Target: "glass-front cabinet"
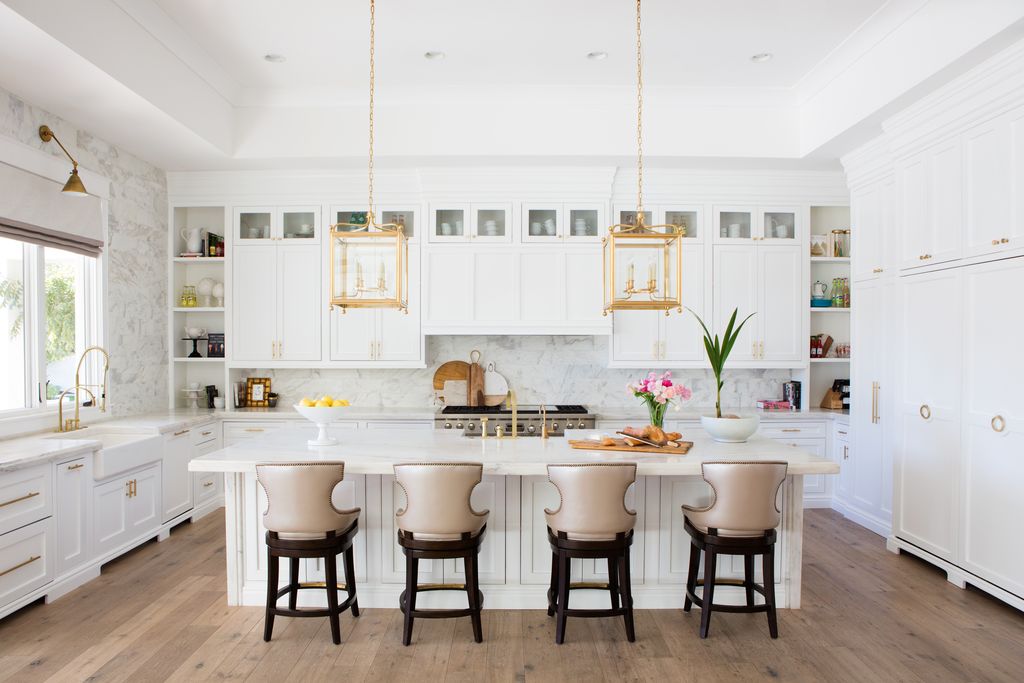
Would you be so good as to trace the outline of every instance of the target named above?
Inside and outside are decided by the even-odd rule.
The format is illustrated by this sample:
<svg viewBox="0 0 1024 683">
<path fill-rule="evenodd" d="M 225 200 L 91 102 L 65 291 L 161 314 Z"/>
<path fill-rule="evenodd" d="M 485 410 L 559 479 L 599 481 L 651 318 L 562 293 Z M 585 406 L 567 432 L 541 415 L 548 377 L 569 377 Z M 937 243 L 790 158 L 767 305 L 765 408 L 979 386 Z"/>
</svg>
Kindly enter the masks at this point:
<svg viewBox="0 0 1024 683">
<path fill-rule="evenodd" d="M 429 238 L 430 242 L 463 242 L 471 240 L 487 242 L 511 242 L 512 210 L 509 204 L 472 204 L 444 203 L 431 206 L 430 212 L 431 216 Z"/>
<path fill-rule="evenodd" d="M 800 238 L 799 231 L 798 211 L 794 207 L 769 207 L 759 209 L 759 221 L 761 228 L 760 238 L 767 242 L 775 242 L 781 244 L 797 244 Z"/>
<path fill-rule="evenodd" d="M 272 230 L 274 211 L 274 207 L 249 207 L 245 208 L 236 208 L 234 212 L 235 240 L 241 243 L 247 243 L 265 241 L 269 242 L 273 237 Z"/>
<path fill-rule="evenodd" d="M 282 240 L 295 240 L 299 242 L 312 242 L 320 237 L 320 207 L 287 207 L 280 210 L 280 229 Z"/>
<path fill-rule="evenodd" d="M 317 206 L 290 206 L 286 207 L 242 207 L 234 209 L 234 238 L 237 244 L 269 243 L 284 240 L 294 243 L 309 243 L 320 238 L 320 222 L 321 208 Z"/>
<path fill-rule="evenodd" d="M 417 226 L 416 221 L 418 210 L 413 208 L 406 209 L 402 208 L 377 206 L 374 210 L 377 223 L 402 225 L 407 239 L 415 242 L 417 234 Z M 368 222 L 368 213 L 365 207 L 345 206 L 333 205 L 330 209 L 329 217 L 332 225 L 345 224 L 340 230 L 348 232 L 359 231 Z"/>
<path fill-rule="evenodd" d="M 749 241 L 756 236 L 756 210 L 752 207 L 715 207 L 715 242 L 724 242 Z"/>
<path fill-rule="evenodd" d="M 603 205 L 590 203 L 571 203 L 567 204 L 547 203 L 528 203 L 522 205 L 520 234 L 523 242 L 552 242 L 556 241 L 577 242 L 597 242 L 608 229 Z"/>
<path fill-rule="evenodd" d="M 715 241 L 721 243 L 755 241 L 762 241 L 779 244 L 797 244 L 800 238 L 799 211 L 794 207 L 720 207 L 715 207 Z"/>
<path fill-rule="evenodd" d="M 702 242 L 704 238 L 702 220 L 703 211 L 698 206 L 667 206 L 661 208 L 659 223 L 678 226 L 684 230 L 684 239 L 695 242 Z"/>
</svg>

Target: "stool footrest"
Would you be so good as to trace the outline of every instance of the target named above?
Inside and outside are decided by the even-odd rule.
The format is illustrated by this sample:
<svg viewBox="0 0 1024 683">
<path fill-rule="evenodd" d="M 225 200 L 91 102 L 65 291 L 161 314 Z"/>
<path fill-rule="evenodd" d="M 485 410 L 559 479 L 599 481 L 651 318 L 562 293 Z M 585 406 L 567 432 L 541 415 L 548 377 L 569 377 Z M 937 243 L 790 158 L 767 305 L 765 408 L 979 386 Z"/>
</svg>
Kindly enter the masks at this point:
<svg viewBox="0 0 1024 683">
<path fill-rule="evenodd" d="M 332 610 L 323 608 L 297 608 L 294 610 L 287 608 L 275 607 L 268 608 L 268 612 L 276 616 L 299 617 L 327 617 L 332 615 Z M 339 614 L 351 607 L 357 598 L 353 596 L 339 603 L 337 610 Z"/>
</svg>

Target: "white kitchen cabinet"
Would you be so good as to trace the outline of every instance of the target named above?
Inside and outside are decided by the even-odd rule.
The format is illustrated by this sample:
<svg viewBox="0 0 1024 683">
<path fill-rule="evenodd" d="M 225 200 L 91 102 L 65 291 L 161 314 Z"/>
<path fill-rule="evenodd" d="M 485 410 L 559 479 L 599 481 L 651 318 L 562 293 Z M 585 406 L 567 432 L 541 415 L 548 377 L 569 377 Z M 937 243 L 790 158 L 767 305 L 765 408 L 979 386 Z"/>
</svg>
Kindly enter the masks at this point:
<svg viewBox="0 0 1024 683">
<path fill-rule="evenodd" d="M 1024 279 L 1024 259 L 1009 259 L 967 268 L 964 272 L 963 428 L 962 521 L 961 554 L 965 568 L 1017 595 L 1024 595 L 1024 549 L 1017 543 L 1006 541 L 1020 535 L 1020 520 L 1024 518 L 1024 498 L 1021 494 L 1021 483 L 1024 479 L 1024 401 L 1020 389 L 1024 380 L 1024 364 L 1006 354 L 994 352 L 992 345 L 1002 339 L 1021 339 L 1024 334 L 1024 303 L 1020 298 L 1020 286 Z"/>
<path fill-rule="evenodd" d="M 366 475 L 346 475 L 343 481 L 336 486 L 331 495 L 332 505 L 338 509 L 349 509 L 358 508 L 365 511 L 366 506 Z M 357 589 L 361 581 L 366 581 L 369 576 L 367 562 L 366 538 L 369 531 L 366 520 L 366 513 L 361 511 L 359 519 L 359 531 L 353 539 L 353 561 L 356 577 Z M 324 581 L 326 577 L 324 559 L 304 559 L 306 581 Z M 337 576 L 339 582 L 345 582 L 344 554 L 336 557 Z"/>
<path fill-rule="evenodd" d="M 190 430 L 184 429 L 163 436 L 162 480 L 162 522 L 166 522 L 193 509 L 193 489 L 192 476 L 188 469 L 188 464 L 192 457 L 192 446 Z"/>
<path fill-rule="evenodd" d="M 224 475 L 220 473 L 204 472 L 192 473 L 193 498 L 196 515 L 202 509 L 220 499 L 223 493 Z M 193 459 L 219 450 L 223 447 L 220 441 L 210 441 L 193 448 Z"/>
<path fill-rule="evenodd" d="M 547 536 L 547 525 L 545 509 L 556 510 L 561 503 L 557 488 L 544 476 L 524 476 L 520 478 L 521 486 L 519 519 L 519 532 L 520 582 L 524 584 L 550 585 L 552 553 Z M 582 564 L 574 561 L 571 574 L 572 581 L 580 581 L 582 574 Z"/>
<path fill-rule="evenodd" d="M 55 542 L 52 517 L 48 517 L 0 536 L 0 605 L 5 606 L 41 587 L 52 581 L 56 573 L 55 552 Z"/>
<path fill-rule="evenodd" d="M 234 209 L 234 228 L 233 239 L 236 245 L 246 244 L 251 245 L 272 245 L 277 242 L 296 244 L 319 242 L 321 234 L 320 221 L 321 207 L 316 205 L 269 207 L 238 207 Z"/>
<path fill-rule="evenodd" d="M 321 357 L 321 314 L 324 303 L 320 298 L 321 284 L 322 250 L 319 245 L 302 244 L 298 246 L 254 245 L 236 246 L 233 253 L 232 274 L 232 333 L 228 340 L 232 347 L 232 359 L 238 361 L 319 361 Z"/>
<path fill-rule="evenodd" d="M 475 511 L 489 510 L 490 514 L 487 521 L 487 529 L 477 557 L 480 584 L 500 585 L 506 582 L 506 503 L 506 476 L 483 476 L 481 481 L 472 492 L 470 501 Z M 463 561 L 459 559 L 445 559 L 443 569 L 445 581 L 462 583 L 466 580 Z"/>
<path fill-rule="evenodd" d="M 722 334 L 734 310 L 738 309 L 737 324 L 750 314 L 756 312 L 759 300 L 758 289 L 759 280 L 756 247 L 752 245 L 716 245 L 714 249 L 713 276 L 713 315 L 708 327 L 718 334 Z M 758 322 L 756 316 L 743 327 L 729 357 L 732 362 L 752 361 L 757 358 Z"/>
<path fill-rule="evenodd" d="M 380 545 L 382 552 L 381 581 L 385 583 L 393 583 L 404 584 L 406 580 L 406 558 L 397 540 L 398 527 L 395 515 L 397 511 L 405 508 L 406 502 L 405 493 L 397 483 L 393 475 L 382 475 L 380 479 L 381 483 L 381 513 L 382 519 Z M 419 564 L 418 583 L 440 583 L 444 581 L 443 565 L 444 559 L 420 559 Z"/>
<path fill-rule="evenodd" d="M 1024 246 L 1024 144 L 1024 108 L 1020 108 L 981 124 L 967 131 L 963 137 L 964 175 L 964 257 L 1003 253 Z"/>
<path fill-rule="evenodd" d="M 900 284 L 898 316 L 902 323 L 897 331 L 899 363 L 894 376 L 897 386 L 897 462 L 895 484 L 894 532 L 898 536 L 948 561 L 955 561 L 959 512 L 961 471 L 960 462 L 961 332 L 950 328 L 950 321 L 960 321 L 963 314 L 961 272 L 955 269 L 905 277 Z"/>
<path fill-rule="evenodd" d="M 522 203 L 520 210 L 520 238 L 523 243 L 599 242 L 608 227 L 604 205 L 595 203 L 541 203 Z"/>
<path fill-rule="evenodd" d="M 144 540 L 148 534 L 155 534 L 161 523 L 161 466 L 156 464 L 96 485 L 93 489 L 94 552 L 101 557 L 113 551 Z"/>
<path fill-rule="evenodd" d="M 89 560 L 91 556 L 90 551 L 91 514 L 90 495 L 92 487 L 91 455 L 55 463 L 55 489 L 57 529 L 57 548 L 55 567 L 57 576 L 68 573 Z"/>
<path fill-rule="evenodd" d="M 613 329 L 611 345 L 611 358 L 610 365 L 617 367 L 645 367 L 659 359 L 662 320 L 665 316 L 659 311 L 617 311 L 613 313 Z"/>
<path fill-rule="evenodd" d="M 442 243 L 449 242 L 505 243 L 510 242 L 514 231 L 512 205 L 504 203 L 442 203 L 433 204 L 430 209 L 431 221 L 429 241 Z"/>
<path fill-rule="evenodd" d="M 520 317 L 517 310 L 517 286 L 519 282 L 518 261 L 518 254 L 503 250 L 490 250 L 474 252 L 472 285 L 473 303 L 473 322 L 492 323 L 516 320 Z M 523 274 L 524 278 L 537 277 L 536 273 L 532 271 Z"/>
<path fill-rule="evenodd" d="M 832 454 L 832 459 L 840 465 L 840 471 L 834 486 L 835 496 L 839 509 L 844 510 L 844 502 L 851 499 L 854 483 L 853 464 L 850 459 L 851 454 L 849 429 L 844 429 L 837 425 L 833 425 Z"/>
<path fill-rule="evenodd" d="M 0 473 L 0 504 L 0 535 L 22 526 L 37 521 L 51 515 L 53 510 L 52 473 L 52 466 L 48 463 L 19 469 L 10 472 Z"/>
<path fill-rule="evenodd" d="M 896 179 L 902 232 L 901 249 L 901 268 L 908 269 L 960 259 L 963 234 L 963 168 L 960 141 L 958 137 L 935 145 L 896 164 Z"/>
<path fill-rule="evenodd" d="M 755 207 L 751 206 L 716 206 L 714 210 L 715 221 L 714 242 L 719 243 L 745 243 L 751 241 L 762 241 L 769 244 L 796 245 L 802 243 L 802 228 L 800 224 L 800 212 L 797 207 L 786 206 L 782 207 L 772 206 Z"/>
<path fill-rule="evenodd" d="M 854 282 L 869 280 L 880 277 L 884 270 L 885 257 L 884 252 L 885 242 L 891 223 L 887 225 L 887 210 L 891 213 L 891 197 L 887 197 L 887 191 L 891 194 L 891 183 L 877 182 L 851 192 L 851 229 L 856 238 L 851 240 L 852 255 L 851 264 L 851 275 Z"/>
</svg>

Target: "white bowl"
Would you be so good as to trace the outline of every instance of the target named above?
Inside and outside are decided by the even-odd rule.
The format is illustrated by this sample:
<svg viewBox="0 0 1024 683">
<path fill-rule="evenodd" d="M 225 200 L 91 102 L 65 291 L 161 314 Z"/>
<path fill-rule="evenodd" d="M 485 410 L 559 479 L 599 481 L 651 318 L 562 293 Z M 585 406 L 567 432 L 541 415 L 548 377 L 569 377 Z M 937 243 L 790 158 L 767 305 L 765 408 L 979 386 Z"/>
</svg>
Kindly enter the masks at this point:
<svg viewBox="0 0 1024 683">
<path fill-rule="evenodd" d="M 705 431 L 716 441 L 730 443 L 739 443 L 746 442 L 759 428 L 759 416 L 754 415 L 736 418 L 717 418 L 713 416 L 701 416 L 701 424 Z"/>
<path fill-rule="evenodd" d="M 310 446 L 319 446 L 336 445 L 339 441 L 327 435 L 327 427 L 329 423 L 341 418 L 346 408 L 345 406 L 323 407 L 313 407 L 296 404 L 292 407 L 305 418 L 316 424 L 319 430 L 318 437 L 307 442 Z"/>
</svg>

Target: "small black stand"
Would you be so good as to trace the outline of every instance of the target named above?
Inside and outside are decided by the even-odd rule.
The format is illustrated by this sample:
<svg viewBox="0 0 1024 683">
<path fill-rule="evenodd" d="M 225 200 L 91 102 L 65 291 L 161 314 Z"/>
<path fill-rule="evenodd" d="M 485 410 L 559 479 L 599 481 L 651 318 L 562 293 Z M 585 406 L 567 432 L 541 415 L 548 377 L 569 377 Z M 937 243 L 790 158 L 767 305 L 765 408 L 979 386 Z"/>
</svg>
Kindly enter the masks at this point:
<svg viewBox="0 0 1024 683">
<path fill-rule="evenodd" d="M 196 338 L 190 338 L 183 338 L 182 341 L 191 341 L 193 346 L 191 353 L 186 357 L 191 358 L 203 358 L 203 356 L 199 353 L 198 348 L 198 341 L 205 341 L 209 338 L 204 337 Z"/>
</svg>

